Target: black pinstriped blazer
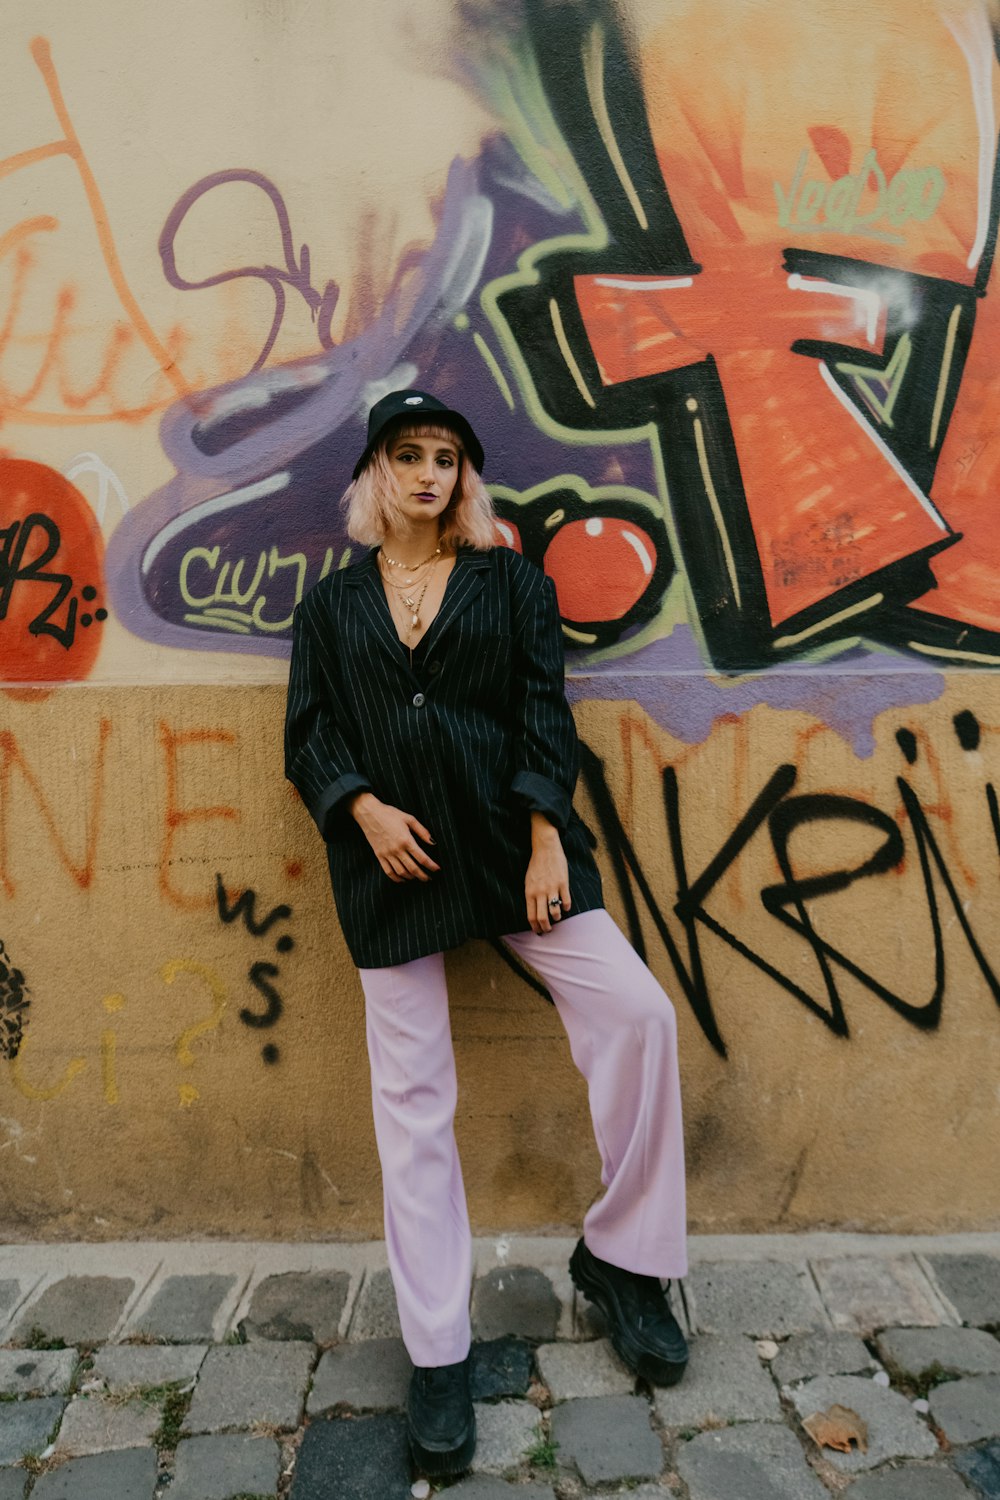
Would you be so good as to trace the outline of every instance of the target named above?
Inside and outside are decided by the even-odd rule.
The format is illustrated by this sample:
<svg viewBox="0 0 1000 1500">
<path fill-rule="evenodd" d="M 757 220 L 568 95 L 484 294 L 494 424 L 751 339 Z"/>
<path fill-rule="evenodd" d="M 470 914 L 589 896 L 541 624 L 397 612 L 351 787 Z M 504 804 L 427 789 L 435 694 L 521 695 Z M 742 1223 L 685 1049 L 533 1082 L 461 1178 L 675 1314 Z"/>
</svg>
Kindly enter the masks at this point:
<svg viewBox="0 0 1000 1500">
<path fill-rule="evenodd" d="M 579 760 L 575 726 L 564 694 L 562 638 L 553 584 L 535 565 L 505 547 L 485 551 L 459 550 L 438 614 L 415 650 L 413 668 L 392 620 L 374 554 L 318 582 L 296 609 L 285 730 L 286 774 L 299 791 L 326 841 L 334 896 L 348 947 L 359 968 L 391 966 L 458 945 L 469 937 L 495 937 L 527 929 L 523 881 L 530 855 L 530 809 L 542 810 L 560 830 L 568 859 L 573 914 L 603 906 L 601 885 L 586 829 L 571 807 Z M 436 840 L 431 853 L 442 870 L 427 883 L 389 881 L 344 802 L 363 788 L 420 819 Z"/>
</svg>

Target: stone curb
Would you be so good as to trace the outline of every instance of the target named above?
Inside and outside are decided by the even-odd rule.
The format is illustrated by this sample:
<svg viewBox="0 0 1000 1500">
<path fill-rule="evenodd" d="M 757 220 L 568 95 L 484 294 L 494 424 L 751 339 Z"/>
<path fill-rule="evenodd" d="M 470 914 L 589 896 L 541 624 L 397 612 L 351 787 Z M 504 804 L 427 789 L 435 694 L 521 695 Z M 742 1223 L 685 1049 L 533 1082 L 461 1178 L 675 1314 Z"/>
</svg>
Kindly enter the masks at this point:
<svg viewBox="0 0 1000 1500">
<path fill-rule="evenodd" d="M 211 1241 L 90 1244 L 32 1244 L 0 1246 L 0 1279 L 17 1280 L 22 1293 L 0 1323 L 0 1343 L 10 1342 L 17 1326 L 30 1326 L 31 1310 L 49 1288 L 68 1276 L 129 1277 L 134 1287 L 109 1338 L 122 1341 L 141 1328 L 142 1315 L 170 1277 L 225 1274 L 236 1278 L 236 1286 L 219 1307 L 212 1329 L 214 1341 L 222 1341 L 247 1317 L 257 1286 L 269 1276 L 290 1271 L 347 1272 L 350 1282 L 338 1332 L 341 1339 L 349 1335 L 362 1291 L 388 1266 L 382 1241 L 347 1244 L 299 1244 Z M 1000 1233 L 926 1236 L 836 1234 L 823 1232 L 798 1235 L 693 1236 L 688 1244 L 692 1269 L 759 1262 L 809 1267 L 819 1291 L 818 1305 L 834 1327 L 856 1327 L 857 1319 L 823 1294 L 822 1275 L 815 1270 L 826 1262 L 873 1261 L 890 1269 L 893 1262 L 907 1261 L 909 1278 L 923 1290 L 928 1313 L 937 1322 L 961 1325 L 961 1318 L 935 1276 L 929 1255 L 1000 1255 Z M 563 1341 L 588 1331 L 568 1277 L 567 1263 L 575 1238 L 504 1235 L 474 1240 L 474 1278 L 505 1266 L 537 1269 L 547 1276 L 560 1303 L 555 1337 Z"/>
</svg>

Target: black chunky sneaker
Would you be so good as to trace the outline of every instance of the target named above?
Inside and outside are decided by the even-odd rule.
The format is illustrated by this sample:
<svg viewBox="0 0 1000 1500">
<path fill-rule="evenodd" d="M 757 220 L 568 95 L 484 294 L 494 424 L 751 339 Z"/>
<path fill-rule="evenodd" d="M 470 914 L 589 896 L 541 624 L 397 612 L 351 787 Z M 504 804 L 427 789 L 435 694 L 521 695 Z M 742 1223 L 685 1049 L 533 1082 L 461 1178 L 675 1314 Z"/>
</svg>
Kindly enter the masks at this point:
<svg viewBox="0 0 1000 1500">
<path fill-rule="evenodd" d="M 688 1359 L 687 1343 L 658 1279 L 627 1271 L 595 1257 L 581 1237 L 570 1260 L 570 1275 L 577 1289 L 602 1311 L 609 1325 L 609 1337 L 615 1350 L 630 1369 L 651 1383 L 662 1386 L 671 1385 L 680 1380 Z"/>
<path fill-rule="evenodd" d="M 470 1466 L 476 1447 L 476 1425 L 469 1380 L 469 1362 L 468 1358 L 458 1363 L 435 1367 L 415 1367 L 410 1383 L 407 1407 L 408 1436 L 414 1466 L 429 1478 L 459 1474 Z"/>
</svg>

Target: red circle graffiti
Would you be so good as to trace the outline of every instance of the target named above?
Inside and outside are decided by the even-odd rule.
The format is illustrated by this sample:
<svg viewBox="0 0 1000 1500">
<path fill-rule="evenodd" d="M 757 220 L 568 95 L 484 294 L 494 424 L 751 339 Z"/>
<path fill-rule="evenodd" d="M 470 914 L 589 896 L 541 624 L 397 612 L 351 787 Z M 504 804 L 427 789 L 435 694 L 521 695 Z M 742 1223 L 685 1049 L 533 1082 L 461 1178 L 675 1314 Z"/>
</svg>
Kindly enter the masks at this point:
<svg viewBox="0 0 1000 1500">
<path fill-rule="evenodd" d="M 564 619 L 581 622 L 619 620 L 640 600 L 654 572 L 656 561 L 655 546 L 648 534 L 634 524 L 614 518 L 593 516 L 568 522 L 555 533 L 545 552 L 543 568 L 556 584 L 560 613 Z"/>
<path fill-rule="evenodd" d="M 64 477 L 46 465 L 29 460 L 2 458 L 0 462 L 0 680 L 9 683 L 79 681 L 91 674 L 100 646 L 104 610 L 103 539 L 92 510 L 83 495 Z M 81 611 L 81 598 L 89 602 Z"/>
<path fill-rule="evenodd" d="M 512 522 L 502 518 L 495 518 L 495 529 L 498 545 L 505 546 L 518 553 L 522 553 L 523 549 L 519 528 Z"/>
</svg>

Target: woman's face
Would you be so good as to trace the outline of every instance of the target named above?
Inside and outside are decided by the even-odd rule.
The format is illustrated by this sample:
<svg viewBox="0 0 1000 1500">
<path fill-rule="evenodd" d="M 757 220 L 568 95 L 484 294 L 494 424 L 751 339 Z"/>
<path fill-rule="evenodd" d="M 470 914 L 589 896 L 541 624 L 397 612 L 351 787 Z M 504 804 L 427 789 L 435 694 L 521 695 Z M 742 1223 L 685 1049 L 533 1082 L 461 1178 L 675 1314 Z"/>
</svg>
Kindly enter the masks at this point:
<svg viewBox="0 0 1000 1500">
<path fill-rule="evenodd" d="M 458 477 L 460 453 L 457 442 L 429 436 L 416 435 L 391 439 L 387 449 L 390 466 L 398 484 L 400 510 L 407 520 L 426 522 L 440 517 L 452 499 Z"/>
</svg>

